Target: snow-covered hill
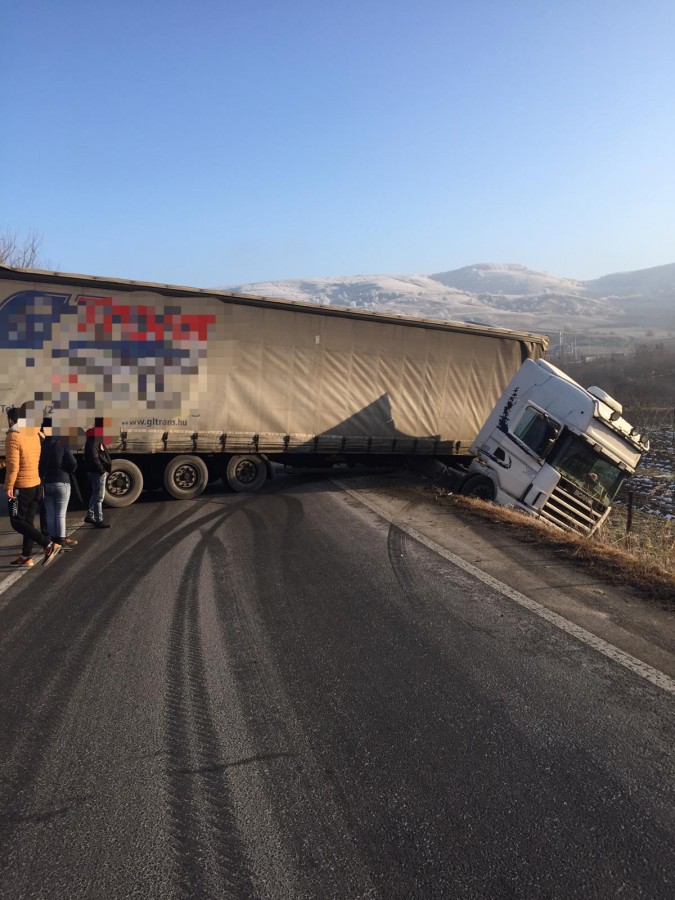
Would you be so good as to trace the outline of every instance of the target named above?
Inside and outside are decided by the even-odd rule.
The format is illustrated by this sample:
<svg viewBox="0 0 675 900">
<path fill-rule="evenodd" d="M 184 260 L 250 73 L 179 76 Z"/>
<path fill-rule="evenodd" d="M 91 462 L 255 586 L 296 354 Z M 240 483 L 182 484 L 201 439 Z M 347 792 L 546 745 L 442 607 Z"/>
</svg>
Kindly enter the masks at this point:
<svg viewBox="0 0 675 900">
<path fill-rule="evenodd" d="M 484 294 L 530 295 L 535 294 L 555 293 L 572 294 L 580 292 L 583 288 L 582 282 L 552 276 L 547 273 L 537 272 L 520 265 L 510 264 L 479 264 L 447 272 L 431 275 L 432 279 L 448 286 L 473 293 Z"/>
<path fill-rule="evenodd" d="M 607 296 L 630 299 L 648 299 L 650 303 L 661 305 L 675 311 L 675 263 L 642 270 L 607 275 L 584 284 L 585 291 L 589 294 L 595 296 Z"/>
<path fill-rule="evenodd" d="M 582 328 L 616 327 L 625 324 L 675 328 L 675 264 L 633 272 L 614 274 L 586 282 L 535 271 L 517 264 L 478 264 L 456 270 L 430 275 L 369 275 L 253 283 L 227 286 L 228 290 L 300 301 L 433 318 L 450 319 L 542 331 Z"/>
</svg>

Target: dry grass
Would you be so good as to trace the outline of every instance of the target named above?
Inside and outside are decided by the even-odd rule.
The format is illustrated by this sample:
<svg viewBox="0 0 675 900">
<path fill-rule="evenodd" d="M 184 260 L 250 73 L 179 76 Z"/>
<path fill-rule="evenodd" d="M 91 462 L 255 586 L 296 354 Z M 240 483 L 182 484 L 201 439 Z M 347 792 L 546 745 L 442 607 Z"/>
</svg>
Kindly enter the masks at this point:
<svg viewBox="0 0 675 900">
<path fill-rule="evenodd" d="M 626 535 L 625 510 L 613 509 L 608 520 L 596 534 L 591 537 L 560 531 L 519 511 L 452 494 L 435 486 L 432 490 L 436 496 L 456 508 L 507 527 L 512 534 L 520 540 L 547 547 L 585 566 L 596 576 L 610 583 L 630 586 L 649 598 L 671 606 L 675 611 L 675 522 L 635 512 L 631 534 Z"/>
</svg>

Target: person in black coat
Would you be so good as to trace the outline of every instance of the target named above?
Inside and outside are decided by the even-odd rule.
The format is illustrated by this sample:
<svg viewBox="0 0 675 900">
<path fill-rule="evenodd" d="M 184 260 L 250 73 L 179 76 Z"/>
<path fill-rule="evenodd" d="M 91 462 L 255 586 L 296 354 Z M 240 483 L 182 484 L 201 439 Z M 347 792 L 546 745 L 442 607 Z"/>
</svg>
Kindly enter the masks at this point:
<svg viewBox="0 0 675 900">
<path fill-rule="evenodd" d="M 67 537 L 66 522 L 66 514 L 71 492 L 71 474 L 75 472 L 77 464 L 74 454 L 52 433 L 51 422 L 45 421 L 42 426 L 43 437 L 39 464 L 39 471 L 44 490 L 44 507 L 46 515 L 46 530 L 51 539 L 66 549 L 70 549 L 77 545 L 77 541 Z"/>
<path fill-rule="evenodd" d="M 107 528 L 112 527 L 103 521 L 103 501 L 107 476 L 111 471 L 112 461 L 101 434 L 102 429 L 96 426 L 87 431 L 84 455 L 85 459 L 85 465 L 92 491 L 87 515 L 84 519 L 85 523 L 91 524 L 98 528 Z"/>
</svg>

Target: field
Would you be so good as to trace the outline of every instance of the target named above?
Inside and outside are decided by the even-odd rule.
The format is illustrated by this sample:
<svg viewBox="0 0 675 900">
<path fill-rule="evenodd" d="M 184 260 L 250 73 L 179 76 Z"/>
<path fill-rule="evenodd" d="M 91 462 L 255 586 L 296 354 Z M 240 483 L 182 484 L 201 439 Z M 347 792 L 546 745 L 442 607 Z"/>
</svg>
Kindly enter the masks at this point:
<svg viewBox="0 0 675 900">
<path fill-rule="evenodd" d="M 651 447 L 643 457 L 636 475 L 626 482 L 607 521 L 594 540 L 622 550 L 634 557 L 636 565 L 654 566 L 670 574 L 674 578 L 671 594 L 675 597 L 675 351 L 672 338 L 666 340 L 636 341 L 628 352 L 601 356 L 562 366 L 575 380 L 584 385 L 599 385 L 623 403 L 625 417 L 648 437 Z"/>
<path fill-rule="evenodd" d="M 653 427 L 641 425 L 650 439 L 650 450 L 643 456 L 637 474 L 627 481 L 617 501 L 617 506 L 627 506 L 632 492 L 634 509 L 641 513 L 648 514 L 670 520 L 675 519 L 675 503 L 673 495 L 675 487 L 675 430 L 671 424 Z"/>
<path fill-rule="evenodd" d="M 673 595 L 675 599 L 675 430 L 671 422 L 659 425 L 653 423 L 645 428 L 651 443 L 650 451 L 644 455 L 636 475 L 627 481 L 618 497 L 607 521 L 598 533 L 597 539 L 613 547 L 620 548 L 646 564 L 657 567 L 670 574 L 674 578 Z"/>
</svg>

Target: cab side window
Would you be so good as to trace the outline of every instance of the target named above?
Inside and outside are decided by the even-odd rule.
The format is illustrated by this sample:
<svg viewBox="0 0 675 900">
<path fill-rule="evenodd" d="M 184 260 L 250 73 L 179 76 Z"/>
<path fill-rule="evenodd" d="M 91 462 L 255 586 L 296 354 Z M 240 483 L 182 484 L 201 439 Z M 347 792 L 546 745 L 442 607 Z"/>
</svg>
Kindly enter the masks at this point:
<svg viewBox="0 0 675 900">
<path fill-rule="evenodd" d="M 544 414 L 534 408 L 528 407 L 514 429 L 513 434 L 539 457 L 544 458 L 552 447 L 560 431 L 560 426 Z"/>
</svg>

